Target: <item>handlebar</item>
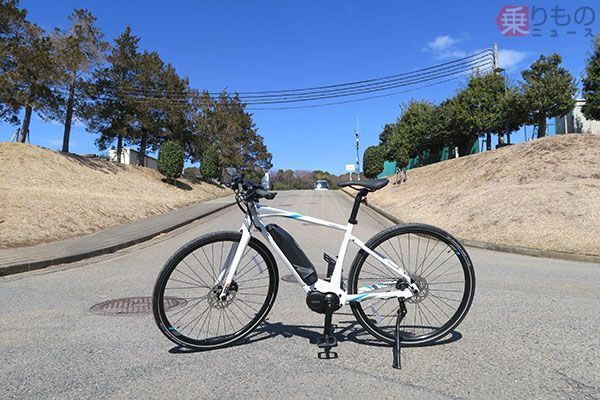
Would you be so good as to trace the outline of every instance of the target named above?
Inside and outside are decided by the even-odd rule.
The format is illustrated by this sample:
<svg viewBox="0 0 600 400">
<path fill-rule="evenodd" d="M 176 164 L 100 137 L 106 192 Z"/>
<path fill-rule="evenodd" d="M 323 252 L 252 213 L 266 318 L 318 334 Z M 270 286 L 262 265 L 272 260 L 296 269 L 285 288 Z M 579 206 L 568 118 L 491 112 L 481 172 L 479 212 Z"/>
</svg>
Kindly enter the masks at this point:
<svg viewBox="0 0 600 400">
<path fill-rule="evenodd" d="M 264 190 L 259 188 L 257 188 L 256 190 L 255 188 L 255 193 L 258 199 L 263 198 L 267 199 L 268 200 L 272 200 L 277 194 L 277 192 L 273 192 Z"/>
<path fill-rule="evenodd" d="M 228 185 L 232 189 L 239 195 L 244 202 L 255 202 L 260 199 L 264 198 L 268 200 L 272 200 L 278 193 L 265 190 L 249 181 L 243 181 L 243 177 L 234 177 Z"/>
</svg>

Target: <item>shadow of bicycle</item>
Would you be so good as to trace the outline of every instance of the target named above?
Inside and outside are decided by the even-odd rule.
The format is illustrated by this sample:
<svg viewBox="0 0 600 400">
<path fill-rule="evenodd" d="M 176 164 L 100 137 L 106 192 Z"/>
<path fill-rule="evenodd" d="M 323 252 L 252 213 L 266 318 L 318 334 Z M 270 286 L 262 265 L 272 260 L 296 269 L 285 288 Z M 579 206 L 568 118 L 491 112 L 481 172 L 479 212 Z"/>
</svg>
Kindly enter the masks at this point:
<svg viewBox="0 0 600 400">
<path fill-rule="evenodd" d="M 266 320 L 250 334 L 240 341 L 226 347 L 234 347 L 243 346 L 279 337 L 287 338 L 296 337 L 301 337 L 307 339 L 310 344 L 316 344 L 318 339 L 322 334 L 323 327 L 315 325 L 286 325 L 279 322 L 273 323 Z M 346 342 L 353 342 L 362 345 L 377 347 L 390 347 L 393 345 L 385 343 L 374 338 L 370 333 L 366 331 L 355 321 L 340 321 L 335 330 L 335 335 L 339 343 Z M 462 338 L 462 334 L 457 331 L 452 331 L 449 335 L 444 338 L 428 344 L 420 345 L 413 345 L 406 343 L 402 347 L 428 347 L 449 344 L 457 341 Z M 172 354 L 180 354 L 200 352 L 202 351 L 190 349 L 180 346 L 176 346 L 168 351 Z M 218 349 L 208 351 L 214 351 Z"/>
</svg>

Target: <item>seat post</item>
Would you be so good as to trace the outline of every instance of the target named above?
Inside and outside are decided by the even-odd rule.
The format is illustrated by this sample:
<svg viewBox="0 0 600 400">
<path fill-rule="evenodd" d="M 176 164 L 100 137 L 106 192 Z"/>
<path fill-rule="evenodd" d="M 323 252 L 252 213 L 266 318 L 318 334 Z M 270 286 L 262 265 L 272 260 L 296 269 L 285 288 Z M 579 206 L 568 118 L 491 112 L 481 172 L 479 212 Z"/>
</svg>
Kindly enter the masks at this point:
<svg viewBox="0 0 600 400">
<path fill-rule="evenodd" d="M 356 219 L 359 208 L 363 198 L 369 193 L 368 189 L 363 188 L 361 189 L 360 189 L 355 198 L 355 199 L 351 213 L 351 214 L 348 220 L 348 223 L 355 225 L 359 223 Z"/>
</svg>

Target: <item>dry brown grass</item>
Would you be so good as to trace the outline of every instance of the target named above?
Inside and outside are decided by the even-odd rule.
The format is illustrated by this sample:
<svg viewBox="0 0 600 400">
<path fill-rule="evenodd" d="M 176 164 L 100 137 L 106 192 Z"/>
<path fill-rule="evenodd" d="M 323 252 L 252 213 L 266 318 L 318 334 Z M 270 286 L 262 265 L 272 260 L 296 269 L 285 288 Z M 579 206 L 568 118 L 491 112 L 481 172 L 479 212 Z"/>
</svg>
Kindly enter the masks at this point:
<svg viewBox="0 0 600 400">
<path fill-rule="evenodd" d="M 600 255 L 600 135 L 562 135 L 541 139 L 471 156 L 455 159 L 408 171 L 406 184 L 390 185 L 368 197 L 370 201 L 405 222 L 420 222 L 440 226 L 457 237 L 491 243 L 506 244 L 538 249 Z"/>
<path fill-rule="evenodd" d="M 15 143 L 0 143 L 0 222 L 0 248 L 24 246 L 89 234 L 102 229 L 138 219 L 162 213 L 172 209 L 229 194 L 227 190 L 205 183 L 193 183 L 184 180 L 185 189 L 172 186 L 162 181 L 163 177 L 159 172 L 151 169 L 118 164 L 100 159 L 92 159 L 60 153 L 25 144 Z"/>
</svg>

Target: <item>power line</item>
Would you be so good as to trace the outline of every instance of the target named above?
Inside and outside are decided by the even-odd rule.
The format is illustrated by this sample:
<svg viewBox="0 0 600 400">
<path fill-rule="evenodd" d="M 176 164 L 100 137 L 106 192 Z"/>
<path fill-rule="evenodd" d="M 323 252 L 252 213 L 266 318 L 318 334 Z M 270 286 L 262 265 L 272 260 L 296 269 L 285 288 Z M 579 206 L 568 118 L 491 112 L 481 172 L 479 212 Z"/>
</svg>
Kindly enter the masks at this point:
<svg viewBox="0 0 600 400">
<path fill-rule="evenodd" d="M 244 93 L 239 93 L 240 97 L 247 98 L 274 97 L 282 97 L 289 96 L 290 93 L 298 92 L 325 93 L 334 92 L 338 90 L 349 90 L 347 89 L 331 89 L 338 87 L 350 87 L 349 89 L 375 86 L 383 84 L 395 82 L 421 75 L 434 73 L 438 70 L 442 71 L 446 69 L 455 68 L 459 66 L 465 66 L 486 59 L 492 59 L 492 55 L 487 50 L 482 53 L 488 53 L 483 55 L 478 54 L 430 67 L 406 73 L 399 74 L 378 78 L 348 83 L 310 88 L 302 89 L 293 89 L 282 91 L 248 92 Z M 250 93 L 279 93 L 281 94 L 259 95 L 250 95 Z M 297 93 L 298 97 L 307 93 Z"/>
<path fill-rule="evenodd" d="M 413 88 L 401 91 L 397 91 L 392 93 L 370 96 L 362 98 L 342 101 L 307 105 L 277 107 L 250 107 L 246 109 L 249 111 L 272 110 L 282 110 L 299 109 L 316 108 L 326 106 L 340 105 L 345 104 L 370 100 L 380 98 L 395 96 L 401 94 L 412 92 L 423 89 L 454 81 L 463 77 L 468 76 L 468 74 L 462 74 L 452 78 Z M 485 73 L 492 71 L 493 69 L 489 68 L 481 71 Z"/>
<path fill-rule="evenodd" d="M 389 97 L 416 91 L 454 81 L 469 75 L 471 73 L 461 73 L 463 74 L 456 75 L 450 78 L 424 85 L 405 90 L 359 98 L 357 99 L 352 99 L 341 101 L 315 104 L 305 105 L 300 105 L 276 107 L 248 107 L 247 111 L 280 110 L 305 109 L 346 104 L 371 100 L 374 99 Z M 176 103 L 176 105 L 172 106 L 180 109 L 190 109 L 183 104 Z M 481 69 L 480 72 L 485 73 L 492 71 L 492 68 L 490 66 Z M 141 102 L 146 100 L 142 99 L 132 100 Z"/>
<path fill-rule="evenodd" d="M 471 68 L 466 68 L 453 70 L 442 72 L 432 76 L 424 76 L 417 79 L 410 80 L 373 88 L 352 90 L 328 95 L 316 95 L 309 97 L 301 97 L 285 98 L 273 100 L 249 101 L 245 104 L 251 105 L 256 104 L 274 104 L 307 101 L 340 97 L 344 97 L 381 91 L 402 87 L 446 77 L 454 74 L 468 72 L 473 70 L 473 68 L 478 69 L 484 68 L 492 64 L 488 62 L 475 65 Z"/>
<path fill-rule="evenodd" d="M 250 101 L 239 100 L 248 105 L 277 104 L 295 102 L 303 102 L 323 99 L 352 96 L 356 95 L 388 90 L 443 78 L 476 70 L 480 71 L 491 66 L 491 62 L 485 60 L 475 64 L 471 64 L 467 67 L 459 68 L 454 68 L 441 72 L 436 71 L 436 74 L 428 73 L 411 80 L 405 80 L 392 84 L 379 85 L 375 87 L 362 89 L 348 89 L 327 95 L 306 95 L 287 97 L 273 100 L 269 99 Z M 191 96 L 156 96 L 158 95 L 151 96 L 140 94 L 124 94 L 128 97 L 130 101 L 170 100 L 173 102 L 181 104 L 190 104 Z M 112 99 L 105 95 L 101 95 L 97 98 Z"/>
<path fill-rule="evenodd" d="M 493 64 L 493 53 L 491 49 L 487 49 L 466 57 L 409 72 L 371 79 L 338 84 L 297 89 L 290 89 L 274 91 L 248 92 L 234 93 L 251 110 L 266 110 L 308 108 L 349 103 L 396 95 L 447 82 L 464 76 L 469 73 L 488 71 Z M 89 97 L 93 99 L 118 100 L 118 96 L 125 96 L 127 101 L 140 102 L 162 101 L 167 100 L 171 102 L 170 106 L 189 109 L 193 106 L 193 100 L 207 95 L 214 100 L 216 94 L 205 91 L 201 93 L 198 89 L 166 90 L 154 91 L 150 89 L 112 86 L 108 89 L 112 94 L 105 91 Z M 411 86 L 433 81 L 433 83 L 416 88 L 402 91 L 335 102 L 277 107 L 251 107 L 255 106 L 310 102 L 321 100 L 356 96 L 395 89 L 400 87 Z M 53 90 L 66 95 L 67 87 L 56 86 Z"/>
<path fill-rule="evenodd" d="M 297 96 L 310 96 L 321 93 L 326 94 L 340 92 L 362 88 L 377 87 L 424 75 L 434 74 L 440 72 L 461 67 L 467 68 L 484 61 L 493 62 L 493 56 L 489 49 L 471 56 L 430 67 L 406 73 L 398 74 L 385 77 L 348 83 L 332 85 L 301 89 L 293 89 L 276 91 L 254 92 L 235 92 L 239 97 L 245 99 L 256 99 L 273 98 Z M 117 88 L 117 90 L 137 95 L 154 94 L 154 91 L 141 88 Z M 208 92 L 201 92 L 197 90 L 190 90 L 189 92 L 195 94 L 208 93 L 210 97 L 220 95 Z M 176 93 L 175 97 L 181 96 L 181 91 L 172 91 L 166 90 L 165 93 Z M 252 95 L 249 93 L 276 93 L 278 94 L 258 95 Z"/>
</svg>

